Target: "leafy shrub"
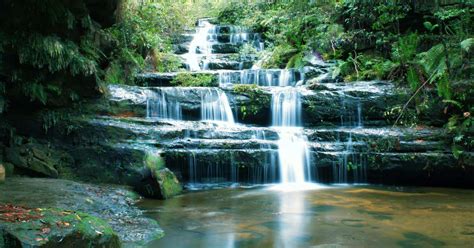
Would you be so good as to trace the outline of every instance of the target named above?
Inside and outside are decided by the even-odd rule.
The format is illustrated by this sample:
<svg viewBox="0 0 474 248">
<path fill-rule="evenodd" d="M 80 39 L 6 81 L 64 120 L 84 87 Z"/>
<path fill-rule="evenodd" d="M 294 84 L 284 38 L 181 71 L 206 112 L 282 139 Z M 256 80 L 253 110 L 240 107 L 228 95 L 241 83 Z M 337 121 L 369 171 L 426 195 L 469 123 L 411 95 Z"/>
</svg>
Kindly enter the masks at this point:
<svg viewBox="0 0 474 248">
<path fill-rule="evenodd" d="M 184 73 L 178 73 L 176 77 L 172 80 L 171 84 L 175 86 L 190 87 L 212 87 L 217 86 L 217 79 L 214 75 L 208 74 L 194 74 L 186 72 L 182 72 Z"/>
<path fill-rule="evenodd" d="M 269 105 L 271 100 L 269 95 L 265 94 L 257 85 L 253 84 L 250 85 L 246 84 L 241 84 L 239 85 L 234 85 L 233 90 L 235 94 L 241 94 L 246 96 L 250 99 L 249 103 L 240 107 L 240 111 L 244 119 L 250 115 L 255 115 L 261 112 L 264 107 Z"/>
</svg>

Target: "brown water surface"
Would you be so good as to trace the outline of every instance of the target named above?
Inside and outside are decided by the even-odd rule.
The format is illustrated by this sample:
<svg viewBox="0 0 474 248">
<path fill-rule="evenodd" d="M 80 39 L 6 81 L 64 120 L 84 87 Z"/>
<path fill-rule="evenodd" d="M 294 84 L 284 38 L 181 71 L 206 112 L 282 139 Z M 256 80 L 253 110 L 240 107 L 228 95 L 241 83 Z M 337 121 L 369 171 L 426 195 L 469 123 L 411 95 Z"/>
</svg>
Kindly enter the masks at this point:
<svg viewBox="0 0 474 248">
<path fill-rule="evenodd" d="M 224 189 L 188 193 L 167 201 L 145 200 L 139 206 L 147 211 L 147 215 L 158 220 L 165 232 L 165 237 L 151 243 L 148 247 L 446 247 L 474 247 L 474 191 L 453 189 L 356 186 L 358 187 L 338 187 L 316 190 L 285 192 L 269 190 L 265 188 L 251 189 Z"/>
</svg>

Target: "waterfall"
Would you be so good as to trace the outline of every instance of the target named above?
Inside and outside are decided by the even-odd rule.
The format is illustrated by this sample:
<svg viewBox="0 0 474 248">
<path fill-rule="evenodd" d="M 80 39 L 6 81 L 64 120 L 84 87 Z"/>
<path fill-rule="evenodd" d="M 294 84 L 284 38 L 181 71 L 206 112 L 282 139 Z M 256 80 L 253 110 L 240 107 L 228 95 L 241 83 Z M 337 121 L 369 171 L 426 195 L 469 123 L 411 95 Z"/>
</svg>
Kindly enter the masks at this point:
<svg viewBox="0 0 474 248">
<path fill-rule="evenodd" d="M 293 72 L 289 70 L 281 70 L 279 80 L 279 86 L 290 86 L 290 83 L 293 82 Z"/>
<path fill-rule="evenodd" d="M 201 119 L 209 121 L 216 121 L 225 122 L 229 124 L 235 124 L 233 115 L 228 98 L 225 92 L 217 88 L 209 88 L 208 90 L 203 92 L 201 96 Z"/>
<path fill-rule="evenodd" d="M 244 69 L 246 70 L 230 71 L 220 71 L 218 75 L 218 80 L 221 86 L 238 83 L 243 84 L 255 84 L 261 86 L 295 86 L 303 81 L 305 77 L 304 71 L 291 69 Z"/>
<path fill-rule="evenodd" d="M 272 122 L 273 126 L 292 127 L 296 127 L 301 125 L 301 100 L 299 92 L 294 88 L 286 88 L 284 89 L 273 92 L 272 103 Z"/>
<path fill-rule="evenodd" d="M 215 25 L 213 25 L 206 20 L 199 20 L 198 25 L 197 31 L 192 40 L 190 44 L 188 53 L 184 55 L 187 64 L 190 71 L 201 71 L 200 61 L 202 57 L 210 55 L 212 52 L 212 44 L 215 42 L 217 29 Z"/>
<path fill-rule="evenodd" d="M 297 88 L 284 88 L 273 91 L 272 104 L 272 122 L 274 127 L 278 127 L 277 130 L 279 135 L 278 148 L 279 162 L 281 181 L 282 184 L 303 184 L 311 181 L 310 164 L 310 155 L 308 143 L 301 127 L 301 98 Z"/>
<path fill-rule="evenodd" d="M 333 181 L 337 183 L 364 183 L 367 179 L 367 167 L 366 158 L 364 154 L 356 151 L 354 146 L 358 144 L 354 140 L 353 133 L 359 129 L 363 128 L 362 105 L 359 99 L 342 99 L 341 103 L 343 111 L 341 114 L 341 122 L 340 127 L 348 130 L 348 132 L 346 140 L 338 138 L 338 142 L 345 148 L 340 153 L 337 161 L 333 166 L 333 174 L 334 176 Z"/>
<path fill-rule="evenodd" d="M 172 120 L 182 120 L 182 111 L 181 106 L 179 102 L 175 100 L 169 100 L 167 94 L 165 90 L 161 90 L 160 93 L 153 92 L 153 94 L 149 95 L 147 99 L 147 118 L 171 119 Z"/>
<path fill-rule="evenodd" d="M 189 174 L 189 181 L 192 185 L 193 184 L 197 182 L 197 162 L 195 153 L 191 151 L 188 155 Z"/>
</svg>

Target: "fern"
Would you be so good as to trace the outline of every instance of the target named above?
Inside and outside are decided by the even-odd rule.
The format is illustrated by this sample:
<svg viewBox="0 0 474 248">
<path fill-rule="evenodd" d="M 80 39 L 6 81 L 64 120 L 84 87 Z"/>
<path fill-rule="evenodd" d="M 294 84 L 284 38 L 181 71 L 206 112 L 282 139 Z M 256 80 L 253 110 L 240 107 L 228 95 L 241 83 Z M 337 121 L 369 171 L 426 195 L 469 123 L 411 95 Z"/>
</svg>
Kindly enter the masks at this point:
<svg viewBox="0 0 474 248">
<path fill-rule="evenodd" d="M 287 69 L 292 68 L 302 68 L 304 65 L 305 64 L 303 58 L 304 60 L 304 53 L 303 51 L 296 54 L 290 58 L 286 66 Z"/>
<path fill-rule="evenodd" d="M 468 53 L 469 53 L 474 45 L 474 38 L 469 38 L 465 40 L 460 43 L 460 45 L 462 49 L 463 50 Z"/>
<path fill-rule="evenodd" d="M 438 44 L 426 52 L 421 54 L 421 58 L 420 63 L 424 66 L 425 70 L 429 76 L 430 82 L 434 81 L 446 73 L 447 69 L 446 61 L 445 56 L 445 52 L 444 48 L 442 44 Z"/>
<path fill-rule="evenodd" d="M 417 50 L 419 42 L 419 38 L 418 34 L 414 33 L 411 34 L 403 37 L 400 37 L 398 41 L 393 48 L 392 53 L 392 58 L 396 61 L 402 64 L 406 64 L 414 58 L 417 53 Z"/>
<path fill-rule="evenodd" d="M 416 90 L 421 84 L 421 82 L 418 75 L 417 71 L 415 67 L 411 67 L 408 69 L 407 76 L 407 80 L 411 89 Z"/>
</svg>

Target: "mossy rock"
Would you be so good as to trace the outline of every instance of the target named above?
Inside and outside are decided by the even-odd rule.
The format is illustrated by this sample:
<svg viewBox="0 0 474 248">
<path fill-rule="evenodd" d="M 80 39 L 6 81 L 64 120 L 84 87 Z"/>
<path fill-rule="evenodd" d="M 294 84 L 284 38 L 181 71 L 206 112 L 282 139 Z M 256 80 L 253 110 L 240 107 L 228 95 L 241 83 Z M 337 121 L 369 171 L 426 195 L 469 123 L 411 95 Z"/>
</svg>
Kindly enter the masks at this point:
<svg viewBox="0 0 474 248">
<path fill-rule="evenodd" d="M 182 191 L 182 187 L 180 183 L 174 173 L 165 167 L 165 162 L 161 156 L 157 154 L 148 154 L 145 160 L 146 167 L 144 173 L 143 180 L 134 188 L 137 192 L 146 197 L 161 199 L 168 199 L 181 193 Z"/>
<path fill-rule="evenodd" d="M 155 177 L 158 182 L 160 189 L 161 198 L 166 199 L 167 199 L 180 194 L 182 191 L 182 187 L 177 178 L 173 172 L 166 168 L 165 168 L 155 172 Z"/>
<path fill-rule="evenodd" d="M 72 163 L 72 158 L 66 153 L 52 149 L 46 145 L 33 142 L 9 147 L 5 149 L 6 159 L 10 162 L 15 165 L 16 169 L 23 171 L 26 175 L 56 178 L 60 175 L 56 169 L 62 166 L 62 165 Z"/>
<path fill-rule="evenodd" d="M 111 248 L 121 247 L 121 243 L 119 237 L 106 222 L 100 219 L 84 213 L 60 210 L 58 209 L 32 209 L 10 205 L 0 205 L 0 247 L 43 247 L 47 248 L 62 247 L 88 248 L 92 247 Z"/>
</svg>

